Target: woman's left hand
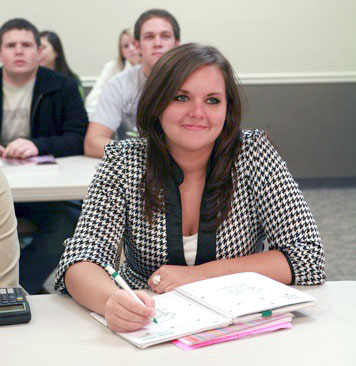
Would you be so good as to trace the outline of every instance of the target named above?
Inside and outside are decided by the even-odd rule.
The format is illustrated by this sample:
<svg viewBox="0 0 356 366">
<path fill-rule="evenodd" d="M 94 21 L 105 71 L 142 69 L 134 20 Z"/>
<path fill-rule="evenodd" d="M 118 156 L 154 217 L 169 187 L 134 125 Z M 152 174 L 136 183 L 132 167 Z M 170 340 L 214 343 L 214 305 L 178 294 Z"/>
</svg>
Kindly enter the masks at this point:
<svg viewBox="0 0 356 366">
<path fill-rule="evenodd" d="M 152 290 L 158 293 L 163 293 L 168 292 L 179 286 L 193 282 L 205 279 L 205 278 L 201 270 L 200 266 L 190 266 L 168 265 L 164 265 L 153 273 L 148 280 L 148 283 Z M 157 279 L 160 279 L 159 284 Z M 155 277 L 155 281 L 153 280 Z"/>
</svg>

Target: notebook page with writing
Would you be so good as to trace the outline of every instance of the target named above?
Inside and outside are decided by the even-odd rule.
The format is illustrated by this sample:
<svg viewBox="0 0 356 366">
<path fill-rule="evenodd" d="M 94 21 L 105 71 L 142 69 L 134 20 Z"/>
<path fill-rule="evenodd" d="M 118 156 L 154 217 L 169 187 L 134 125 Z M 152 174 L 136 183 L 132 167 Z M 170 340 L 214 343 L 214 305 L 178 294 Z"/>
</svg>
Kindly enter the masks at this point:
<svg viewBox="0 0 356 366">
<path fill-rule="evenodd" d="M 222 327 L 230 324 L 231 320 L 204 307 L 194 302 L 184 298 L 180 295 L 174 292 L 171 292 L 160 295 L 154 296 L 156 312 L 155 317 L 157 323 L 152 322 L 138 331 L 117 334 L 140 348 L 145 348 L 149 346 L 178 338 L 190 334 L 218 327 Z M 92 314 L 94 318 L 106 325 L 105 319 L 97 315 Z"/>
<path fill-rule="evenodd" d="M 246 272 L 213 278 L 185 285 L 174 290 L 221 313 L 234 319 L 239 318 L 249 318 L 249 314 L 253 317 L 264 311 L 275 309 L 274 314 L 290 311 L 315 304 L 317 299 L 303 292 L 256 273 Z"/>
</svg>

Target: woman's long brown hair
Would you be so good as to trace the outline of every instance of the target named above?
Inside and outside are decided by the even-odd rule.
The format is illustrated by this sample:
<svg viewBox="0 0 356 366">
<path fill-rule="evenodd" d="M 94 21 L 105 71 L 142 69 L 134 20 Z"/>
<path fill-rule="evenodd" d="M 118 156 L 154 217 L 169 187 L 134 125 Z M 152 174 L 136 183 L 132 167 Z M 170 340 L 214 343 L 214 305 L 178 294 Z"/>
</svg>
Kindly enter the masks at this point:
<svg viewBox="0 0 356 366">
<path fill-rule="evenodd" d="M 206 208 L 202 214 L 203 221 L 209 224 L 204 229 L 209 230 L 216 229 L 227 216 L 231 208 L 236 173 L 233 165 L 242 143 L 239 138 L 242 110 L 241 97 L 236 76 L 228 60 L 214 47 L 191 43 L 178 47 L 168 52 L 160 58 L 153 68 L 144 86 L 138 107 L 137 116 L 137 124 L 140 136 L 147 138 L 147 169 L 143 180 L 144 212 L 150 222 L 154 219 L 155 213 L 164 211 L 165 204 L 164 193 L 164 184 L 172 174 L 169 153 L 159 118 L 166 107 L 176 96 L 177 91 L 192 72 L 203 66 L 216 66 L 222 71 L 225 81 L 227 104 L 226 120 L 222 131 L 216 141 L 214 148 L 214 159 L 212 168 L 206 182 Z"/>
</svg>

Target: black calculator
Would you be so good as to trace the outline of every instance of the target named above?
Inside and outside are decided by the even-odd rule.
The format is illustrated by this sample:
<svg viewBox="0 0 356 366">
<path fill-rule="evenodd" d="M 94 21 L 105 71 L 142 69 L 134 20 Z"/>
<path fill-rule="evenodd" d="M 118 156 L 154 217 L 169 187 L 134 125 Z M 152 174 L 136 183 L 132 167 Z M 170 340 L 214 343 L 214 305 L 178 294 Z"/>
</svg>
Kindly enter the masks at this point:
<svg viewBox="0 0 356 366">
<path fill-rule="evenodd" d="M 28 323 L 31 319 L 31 314 L 29 304 L 26 298 L 24 291 L 20 288 L 0 288 L 0 325 L 7 325 L 24 323 Z"/>
</svg>

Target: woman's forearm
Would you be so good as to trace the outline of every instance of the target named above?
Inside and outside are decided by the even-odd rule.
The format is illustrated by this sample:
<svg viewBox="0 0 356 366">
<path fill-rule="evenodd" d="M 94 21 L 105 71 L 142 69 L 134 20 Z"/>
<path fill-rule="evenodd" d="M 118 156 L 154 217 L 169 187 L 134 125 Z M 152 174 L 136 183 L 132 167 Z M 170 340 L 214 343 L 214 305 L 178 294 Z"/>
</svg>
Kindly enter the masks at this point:
<svg viewBox="0 0 356 366">
<path fill-rule="evenodd" d="M 242 272 L 256 272 L 276 280 L 285 284 L 290 284 L 292 280 L 291 270 L 287 260 L 281 252 L 277 250 L 273 250 L 265 252 L 259 253 L 241 257 L 230 259 L 217 260 L 200 265 L 199 271 L 207 278 Z"/>
<path fill-rule="evenodd" d="M 79 303 L 85 307 L 99 314 L 104 315 L 105 309 L 105 305 L 110 296 L 118 289 L 117 287 L 102 267 L 90 262 L 78 262 L 69 267 L 65 274 L 65 281 L 66 287 L 71 296 Z"/>
</svg>

